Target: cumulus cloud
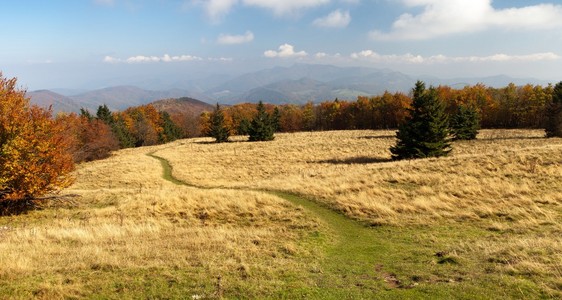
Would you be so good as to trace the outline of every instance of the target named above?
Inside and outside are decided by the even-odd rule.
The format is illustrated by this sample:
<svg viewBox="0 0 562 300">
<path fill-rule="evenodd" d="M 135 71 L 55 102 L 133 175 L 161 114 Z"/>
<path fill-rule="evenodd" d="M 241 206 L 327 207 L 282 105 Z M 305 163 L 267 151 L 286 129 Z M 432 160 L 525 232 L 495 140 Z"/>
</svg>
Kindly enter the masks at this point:
<svg viewBox="0 0 562 300">
<path fill-rule="evenodd" d="M 221 34 L 217 39 L 217 43 L 227 45 L 237 44 L 241 44 L 250 42 L 254 40 L 254 34 L 250 31 L 245 31 L 247 32 L 243 35 L 233 35 Z"/>
<path fill-rule="evenodd" d="M 423 11 L 416 15 L 405 13 L 395 20 L 390 31 L 386 32 L 375 30 L 370 32 L 371 38 L 379 40 L 422 40 L 454 34 L 476 32 L 492 28 L 523 30 L 538 30 L 562 28 L 562 5 L 542 4 L 518 8 L 496 9 L 492 6 L 492 0 L 401 0 L 405 5 L 411 7 L 423 7 Z"/>
<path fill-rule="evenodd" d="M 387 55 L 383 55 L 371 50 L 364 50 L 362 51 L 350 54 L 350 57 L 355 60 L 366 60 L 371 62 L 388 63 L 399 63 L 422 64 L 448 63 L 465 62 L 529 62 L 548 61 L 561 60 L 562 58 L 560 55 L 550 52 L 521 55 L 496 54 L 488 56 L 453 56 L 437 55 L 424 57 L 420 55 L 414 55 L 409 53 L 400 55 L 393 54 Z"/>
<path fill-rule="evenodd" d="M 313 23 L 313 25 L 320 27 L 342 28 L 347 27 L 351 20 L 351 17 L 349 11 L 342 11 L 338 9 L 332 12 L 328 15 L 324 17 L 316 19 Z"/>
<path fill-rule="evenodd" d="M 110 56 L 105 56 L 103 60 L 106 63 L 127 63 L 131 64 L 140 63 L 149 63 L 162 62 L 166 63 L 175 62 L 200 61 L 204 59 L 196 56 L 189 55 L 171 56 L 167 54 L 162 55 L 164 56 L 145 56 L 141 55 L 129 57 L 130 58 L 124 59 L 117 58 Z"/>
<path fill-rule="evenodd" d="M 280 58 L 301 57 L 302 57 L 309 55 L 304 51 L 295 52 L 294 48 L 295 47 L 289 44 L 282 44 L 278 49 L 278 51 L 272 50 L 268 50 L 264 52 L 264 56 L 270 58 L 280 57 Z"/>
</svg>

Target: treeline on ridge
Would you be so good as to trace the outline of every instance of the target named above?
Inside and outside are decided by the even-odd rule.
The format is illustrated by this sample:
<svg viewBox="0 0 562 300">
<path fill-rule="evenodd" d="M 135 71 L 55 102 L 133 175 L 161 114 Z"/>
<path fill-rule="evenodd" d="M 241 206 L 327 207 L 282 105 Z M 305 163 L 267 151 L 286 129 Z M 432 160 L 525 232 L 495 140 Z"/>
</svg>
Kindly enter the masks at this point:
<svg viewBox="0 0 562 300">
<path fill-rule="evenodd" d="M 222 109 L 217 105 L 215 117 L 211 111 L 196 115 L 191 111 L 178 110 L 172 113 L 160 111 L 153 105 L 133 107 L 121 112 L 111 112 L 106 105 L 100 106 L 94 114 L 84 109 L 80 114 L 59 114 L 53 118 L 51 111 L 30 104 L 24 90 L 17 88 L 16 79 L 6 79 L 0 74 L 0 216 L 18 208 L 17 202 L 24 205 L 40 196 L 67 186 L 72 182 L 71 172 L 75 162 L 88 161 L 108 157 L 113 150 L 166 143 L 181 138 L 209 135 L 214 123 L 225 129 L 224 136 L 227 141 L 230 134 L 249 135 L 249 141 L 263 141 L 273 139 L 273 130 L 285 132 L 323 130 L 367 129 L 388 129 L 401 127 L 397 136 L 398 143 L 391 150 L 397 159 L 419 157 L 418 152 L 424 157 L 447 152 L 449 135 L 457 139 L 473 139 L 477 128 L 544 128 L 546 137 L 562 137 L 562 82 L 544 87 L 529 85 L 518 87 L 512 84 L 500 89 L 478 85 L 455 89 L 446 86 L 432 87 L 426 92 L 422 82 L 417 83 L 411 94 L 391 93 L 370 97 L 360 97 L 355 101 L 326 101 L 318 104 L 290 105 L 239 104 Z M 420 145 L 431 150 L 426 153 L 411 142 L 418 142 L 420 135 L 428 135 L 426 128 L 433 129 L 434 136 L 440 138 L 439 144 L 430 136 Z M 429 144 L 438 146 L 436 152 L 428 148 Z M 411 155 L 411 149 L 415 150 L 415 155 Z"/>
<path fill-rule="evenodd" d="M 172 114 L 157 111 L 151 104 L 137 107 L 133 107 L 121 112 L 110 112 L 106 106 L 100 106 L 95 115 L 83 110 L 80 115 L 71 114 L 57 116 L 67 120 L 68 128 L 76 136 L 75 161 L 84 161 L 102 158 L 108 156 L 110 151 L 123 148 L 160 144 L 182 138 L 194 137 L 208 135 L 212 112 L 205 112 L 200 115 L 195 115 L 191 112 L 176 112 Z M 370 97 L 360 96 L 354 101 L 349 101 L 336 99 L 315 104 L 311 102 L 303 105 L 288 104 L 280 105 L 265 104 L 265 108 L 269 114 L 277 116 L 277 132 L 342 130 L 361 129 L 397 129 L 404 121 L 412 102 L 412 95 L 399 92 L 394 93 L 386 92 L 384 94 Z M 547 122 L 546 111 L 552 101 L 554 86 L 530 85 L 518 86 L 511 84 L 502 88 L 493 88 L 480 84 L 459 89 L 443 86 L 435 87 L 439 99 L 444 102 L 446 114 L 454 116 L 461 107 L 470 107 L 479 113 L 481 128 L 544 128 Z M 257 113 L 257 103 L 243 103 L 221 108 L 230 135 L 247 135 L 251 122 Z"/>
</svg>

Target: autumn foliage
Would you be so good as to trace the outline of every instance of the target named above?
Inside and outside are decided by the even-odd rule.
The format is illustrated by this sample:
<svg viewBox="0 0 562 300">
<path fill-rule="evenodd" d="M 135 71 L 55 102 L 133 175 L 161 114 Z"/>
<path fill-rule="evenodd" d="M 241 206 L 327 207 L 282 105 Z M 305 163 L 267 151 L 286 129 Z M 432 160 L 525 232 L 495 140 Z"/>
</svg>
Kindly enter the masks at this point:
<svg viewBox="0 0 562 300">
<path fill-rule="evenodd" d="M 387 91 L 381 95 L 371 96 L 360 96 L 353 100 L 336 99 L 315 103 L 310 102 L 303 105 L 288 104 L 278 105 L 265 104 L 266 112 L 272 115 L 277 107 L 279 114 L 278 131 L 283 132 L 338 130 L 371 129 L 397 129 L 405 120 L 413 102 L 412 96 L 401 92 L 392 93 Z M 489 87 L 483 84 L 476 84 L 457 89 L 447 86 L 435 86 L 437 97 L 445 104 L 445 111 L 448 116 L 455 116 L 461 107 L 468 107 L 478 114 L 481 128 L 544 128 L 548 120 L 548 111 L 554 92 L 554 87 L 550 85 L 545 86 L 529 84 L 521 86 L 510 84 L 505 87 L 497 88 Z M 256 114 L 256 104 L 248 103 L 242 103 L 224 108 L 225 119 L 229 120 L 234 134 L 247 135 L 250 122 Z M 209 120 L 208 115 L 200 117 L 200 128 L 207 129 Z"/>
<path fill-rule="evenodd" d="M 72 156 L 69 150 L 72 142 L 65 133 L 65 124 L 52 118 L 50 110 L 46 110 L 29 104 L 29 99 L 25 98 L 25 91 L 16 88 L 16 79 L 6 79 L 0 74 L 0 203 L 8 201 L 30 200 L 70 185 L 72 178 L 69 174 L 74 168 Z"/>
</svg>

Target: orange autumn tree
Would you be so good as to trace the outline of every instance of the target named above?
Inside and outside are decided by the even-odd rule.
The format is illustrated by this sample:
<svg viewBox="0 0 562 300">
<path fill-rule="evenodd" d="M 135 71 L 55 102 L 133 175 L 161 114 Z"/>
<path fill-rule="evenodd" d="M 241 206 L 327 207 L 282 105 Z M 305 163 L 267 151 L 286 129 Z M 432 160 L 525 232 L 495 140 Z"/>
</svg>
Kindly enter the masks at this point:
<svg viewBox="0 0 562 300">
<path fill-rule="evenodd" d="M 16 79 L 5 79 L 0 72 L 0 203 L 31 200 L 48 193 L 70 185 L 72 181 L 70 174 L 74 166 L 72 156 L 69 151 L 71 140 L 63 134 L 65 125 L 52 119 L 50 110 L 45 110 L 36 106 L 30 106 L 29 99 L 25 97 L 25 91 L 16 88 Z"/>
</svg>

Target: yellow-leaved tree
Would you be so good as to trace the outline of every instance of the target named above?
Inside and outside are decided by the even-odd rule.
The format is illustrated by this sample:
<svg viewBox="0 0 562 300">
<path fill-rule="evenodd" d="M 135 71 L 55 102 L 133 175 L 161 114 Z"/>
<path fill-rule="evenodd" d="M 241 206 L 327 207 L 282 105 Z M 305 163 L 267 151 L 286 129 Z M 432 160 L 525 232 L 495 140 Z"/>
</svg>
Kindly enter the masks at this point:
<svg viewBox="0 0 562 300">
<path fill-rule="evenodd" d="M 63 134 L 65 125 L 53 119 L 50 111 L 30 104 L 29 99 L 25 97 L 25 90 L 16 88 L 16 79 L 5 79 L 0 72 L 0 205 L 5 209 L 12 203 L 32 200 L 70 185 L 72 181 L 70 174 L 74 167 L 72 156 L 70 152 L 71 139 Z"/>
</svg>

